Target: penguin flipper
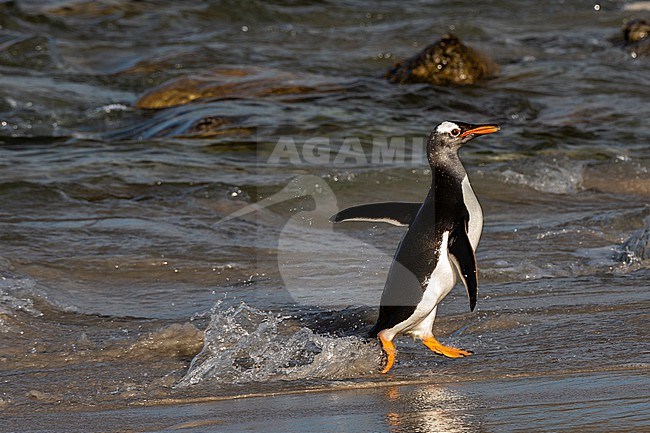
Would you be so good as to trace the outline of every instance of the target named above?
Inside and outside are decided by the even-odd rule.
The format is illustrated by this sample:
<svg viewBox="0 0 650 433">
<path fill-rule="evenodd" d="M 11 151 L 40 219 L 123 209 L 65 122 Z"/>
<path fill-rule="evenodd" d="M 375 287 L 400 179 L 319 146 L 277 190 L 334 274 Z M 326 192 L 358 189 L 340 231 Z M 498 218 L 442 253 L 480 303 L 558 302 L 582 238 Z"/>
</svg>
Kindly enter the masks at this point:
<svg viewBox="0 0 650 433">
<path fill-rule="evenodd" d="M 335 223 L 349 221 L 385 222 L 397 226 L 409 226 L 414 219 L 423 203 L 403 202 L 382 202 L 378 203 L 365 204 L 347 208 L 330 217 L 330 221 Z"/>
<path fill-rule="evenodd" d="M 478 275 L 475 254 L 467 234 L 466 224 L 456 228 L 453 233 L 453 238 L 450 243 L 449 251 L 455 260 L 453 260 L 460 276 L 467 290 L 470 304 L 470 311 L 473 311 L 476 305 L 478 290 Z"/>
</svg>

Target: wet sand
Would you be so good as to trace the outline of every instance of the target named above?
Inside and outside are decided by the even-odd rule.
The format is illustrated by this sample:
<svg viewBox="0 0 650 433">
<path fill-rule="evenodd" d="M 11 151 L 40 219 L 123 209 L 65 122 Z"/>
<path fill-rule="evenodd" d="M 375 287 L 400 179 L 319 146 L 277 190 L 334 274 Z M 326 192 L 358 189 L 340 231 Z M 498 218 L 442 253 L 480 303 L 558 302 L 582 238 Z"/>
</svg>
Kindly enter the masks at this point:
<svg viewBox="0 0 650 433">
<path fill-rule="evenodd" d="M 650 418 L 650 382 L 647 367 L 640 369 L 624 369 L 548 375 L 528 375 L 484 379 L 469 372 L 461 378 L 441 377 L 441 383 L 436 384 L 431 380 L 390 381 L 348 385 L 266 394 L 236 396 L 225 398 L 183 399 L 152 402 L 135 402 L 128 408 L 97 411 L 92 410 L 70 411 L 60 408 L 45 413 L 35 412 L 5 418 L 2 431 L 33 432 L 65 431 L 72 432 L 104 431 L 109 432 L 140 432 L 167 431 L 202 432 L 208 431 L 229 432 L 436 432 L 546 431 L 635 432 L 646 431 Z"/>
<path fill-rule="evenodd" d="M 377 373 L 381 355 L 377 342 L 327 334 L 338 328 L 366 328 L 375 312 L 364 309 L 319 310 L 298 318 L 280 320 L 275 313 L 247 308 L 216 307 L 206 330 L 204 349 L 190 368 L 189 361 L 201 345 L 200 331 L 207 323 L 163 326 L 163 322 L 50 313 L 33 319 L 34 335 L 24 320 L 17 322 L 23 330 L 12 347 L 29 338 L 40 339 L 33 352 L 1 353 L 0 431 L 15 432 L 148 432 L 152 431 L 281 432 L 343 432 L 624 431 L 646 431 L 650 421 L 650 358 L 647 348 L 647 271 L 640 271 L 607 277 L 593 287 L 559 278 L 534 280 L 526 284 L 491 283 L 477 313 L 464 313 L 464 293 L 455 290 L 435 328 L 443 342 L 475 351 L 472 357 L 452 360 L 433 355 L 408 337 L 399 339 L 397 364 L 388 376 Z M 249 363 L 261 341 L 265 341 L 265 357 L 257 357 L 255 366 Z M 219 336 L 233 338 L 238 344 L 222 350 Z M 296 350 L 311 350 L 320 349 L 307 359 L 293 357 Z M 306 332 L 305 323 L 324 334 Z"/>
</svg>

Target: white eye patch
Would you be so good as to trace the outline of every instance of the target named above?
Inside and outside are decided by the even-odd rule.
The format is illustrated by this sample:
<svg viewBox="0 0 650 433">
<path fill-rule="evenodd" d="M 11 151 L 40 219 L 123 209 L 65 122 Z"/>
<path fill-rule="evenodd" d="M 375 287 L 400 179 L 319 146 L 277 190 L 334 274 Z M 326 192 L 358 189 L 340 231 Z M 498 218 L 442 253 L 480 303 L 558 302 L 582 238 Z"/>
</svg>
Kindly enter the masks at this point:
<svg viewBox="0 0 650 433">
<path fill-rule="evenodd" d="M 460 130 L 460 127 L 456 124 L 452 122 L 446 121 L 437 126 L 436 131 L 438 133 L 442 134 L 449 133 L 455 129 Z"/>
</svg>

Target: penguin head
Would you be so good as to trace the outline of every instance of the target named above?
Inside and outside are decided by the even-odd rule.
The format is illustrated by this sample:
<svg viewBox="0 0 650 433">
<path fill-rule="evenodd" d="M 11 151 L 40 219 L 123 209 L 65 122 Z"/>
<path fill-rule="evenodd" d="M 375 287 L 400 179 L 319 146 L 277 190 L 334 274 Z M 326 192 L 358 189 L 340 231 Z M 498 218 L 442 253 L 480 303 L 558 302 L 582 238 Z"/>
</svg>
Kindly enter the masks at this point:
<svg viewBox="0 0 650 433">
<path fill-rule="evenodd" d="M 436 155 L 442 154 L 446 154 L 450 151 L 457 152 L 462 145 L 478 136 L 493 133 L 499 131 L 500 127 L 494 124 L 472 124 L 456 121 L 444 121 L 435 128 L 429 136 L 427 148 L 430 162 L 432 162 Z"/>
</svg>

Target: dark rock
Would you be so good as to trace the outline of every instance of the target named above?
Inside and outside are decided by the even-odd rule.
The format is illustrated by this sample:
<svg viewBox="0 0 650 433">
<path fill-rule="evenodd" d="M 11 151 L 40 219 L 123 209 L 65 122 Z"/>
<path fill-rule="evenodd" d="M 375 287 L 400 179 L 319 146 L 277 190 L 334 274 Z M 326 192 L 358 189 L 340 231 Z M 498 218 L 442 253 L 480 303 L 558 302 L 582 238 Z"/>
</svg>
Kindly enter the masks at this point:
<svg viewBox="0 0 650 433">
<path fill-rule="evenodd" d="M 452 34 L 446 34 L 439 41 L 427 47 L 420 53 L 396 64 L 385 73 L 385 78 L 394 83 L 428 83 L 436 85 L 446 85 L 455 84 L 468 85 L 475 84 L 497 75 L 499 70 L 498 65 L 480 52 L 463 44 L 459 38 Z"/>
<path fill-rule="evenodd" d="M 646 20 L 642 19 L 633 19 L 626 24 L 623 28 L 623 35 L 626 43 L 634 43 L 643 40 L 647 38 L 650 31 L 650 24 Z"/>
<path fill-rule="evenodd" d="M 626 51 L 628 51 L 633 57 L 642 56 L 650 55 L 650 38 L 648 38 L 650 31 L 650 23 L 643 19 L 633 19 L 626 23 L 622 29 L 623 37 L 623 45 Z"/>
</svg>

